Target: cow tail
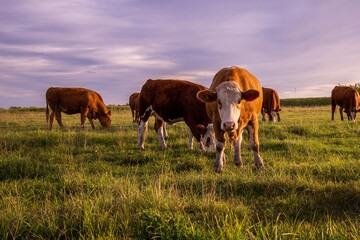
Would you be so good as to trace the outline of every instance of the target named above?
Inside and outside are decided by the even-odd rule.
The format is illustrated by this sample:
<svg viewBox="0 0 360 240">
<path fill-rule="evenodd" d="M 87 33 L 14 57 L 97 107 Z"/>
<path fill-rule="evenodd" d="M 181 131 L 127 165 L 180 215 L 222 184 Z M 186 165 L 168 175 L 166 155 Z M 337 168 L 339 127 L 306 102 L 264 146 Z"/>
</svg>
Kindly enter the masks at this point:
<svg viewBox="0 0 360 240">
<path fill-rule="evenodd" d="M 350 111 L 356 111 L 357 106 L 356 91 L 357 90 L 354 90 L 354 94 L 352 94 L 352 98 L 351 109 Z"/>
<path fill-rule="evenodd" d="M 48 103 L 48 99 L 46 99 L 46 120 L 48 123 L 49 119 L 49 110 Z"/>
<path fill-rule="evenodd" d="M 271 103 L 270 107 L 271 106 L 270 112 L 271 111 L 276 111 L 277 109 L 275 108 L 277 108 L 276 104 L 277 100 L 276 102 L 276 96 L 275 92 L 272 92 Z"/>
</svg>

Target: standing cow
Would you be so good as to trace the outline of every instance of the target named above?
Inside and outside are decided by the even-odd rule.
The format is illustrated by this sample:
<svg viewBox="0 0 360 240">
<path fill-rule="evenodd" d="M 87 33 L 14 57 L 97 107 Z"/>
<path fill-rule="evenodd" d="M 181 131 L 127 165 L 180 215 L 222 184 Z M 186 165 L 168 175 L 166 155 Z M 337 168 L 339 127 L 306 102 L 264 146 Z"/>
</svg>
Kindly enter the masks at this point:
<svg viewBox="0 0 360 240">
<path fill-rule="evenodd" d="M 139 109 L 138 105 L 140 93 L 136 92 L 132 94 L 131 94 L 129 98 L 129 103 L 132 114 L 132 118 L 134 123 L 139 123 L 140 119 L 139 113 Z"/>
<path fill-rule="evenodd" d="M 161 148 L 166 149 L 166 145 L 164 135 L 164 124 L 167 123 L 171 125 L 180 121 L 184 121 L 190 129 L 190 133 L 188 147 L 192 148 L 192 140 L 194 136 L 199 144 L 199 150 L 202 151 L 211 149 L 215 143 L 212 140 L 213 131 L 210 118 L 207 116 L 204 103 L 198 100 L 196 97 L 197 92 L 201 90 L 208 89 L 203 86 L 191 82 L 180 80 L 153 80 L 149 79 L 143 86 L 140 93 L 139 102 L 139 111 L 140 117 L 138 142 L 137 147 L 139 149 L 144 149 L 145 136 L 148 126 L 148 120 L 151 115 L 156 116 L 155 127 L 154 126 Z"/>
<path fill-rule="evenodd" d="M 269 121 L 274 122 L 276 122 L 276 117 L 277 115 L 277 120 L 280 121 L 280 110 L 281 112 L 280 105 L 280 99 L 278 93 L 274 89 L 268 88 L 263 88 L 265 87 L 262 88 L 263 94 L 263 102 L 261 111 L 262 115 L 262 121 L 266 121 L 265 115 L 267 114 L 269 118 Z"/>
<path fill-rule="evenodd" d="M 112 118 L 111 111 L 109 111 L 103 101 L 102 97 L 96 92 L 88 89 L 82 88 L 64 88 L 52 87 L 47 90 L 46 95 L 46 117 L 49 121 L 49 105 L 52 111 L 50 115 L 50 131 L 53 127 L 54 116 L 62 129 L 64 128 L 61 117 L 61 112 L 68 114 L 72 114 L 81 113 L 81 128 L 84 128 L 84 123 L 87 117 L 89 120 L 93 130 L 95 127 L 92 119 L 98 119 L 103 127 L 109 128 L 111 123 Z"/>
<path fill-rule="evenodd" d="M 332 120 L 334 120 L 334 114 L 337 104 L 340 108 L 340 114 L 342 122 L 344 120 L 343 115 L 343 109 L 345 109 L 345 113 L 347 114 L 348 120 L 355 120 L 356 118 L 356 114 L 359 110 L 358 109 L 360 105 L 360 97 L 358 92 L 353 87 L 343 86 L 335 86 L 335 87 L 332 91 L 331 95 L 332 115 Z"/>
<path fill-rule="evenodd" d="M 259 153 L 258 124 L 258 116 L 261 110 L 263 98 L 261 86 L 258 79 L 245 69 L 234 66 L 221 69 L 214 77 L 209 90 L 202 90 L 197 95 L 198 99 L 206 103 L 206 108 L 209 116 L 212 120 L 216 138 L 216 159 L 214 163 L 214 171 L 218 173 L 222 171 L 223 165 L 225 162 L 225 134 L 226 132 L 234 146 L 235 151 L 234 160 L 235 165 L 242 166 L 241 153 L 241 148 L 242 134 L 245 127 L 248 131 L 250 147 L 254 154 L 254 160 L 256 168 L 264 168 L 263 160 Z"/>
</svg>

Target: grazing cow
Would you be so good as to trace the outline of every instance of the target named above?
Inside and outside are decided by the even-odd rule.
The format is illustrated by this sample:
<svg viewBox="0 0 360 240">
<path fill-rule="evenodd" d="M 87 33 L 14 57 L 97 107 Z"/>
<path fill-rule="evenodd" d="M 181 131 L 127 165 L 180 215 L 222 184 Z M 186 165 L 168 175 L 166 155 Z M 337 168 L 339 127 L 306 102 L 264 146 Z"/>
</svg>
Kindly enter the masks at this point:
<svg viewBox="0 0 360 240">
<path fill-rule="evenodd" d="M 109 129 L 111 122 L 112 118 L 111 111 L 109 111 L 105 105 L 101 96 L 96 92 L 88 89 L 82 88 L 62 88 L 52 87 L 47 90 L 46 95 L 46 101 L 47 105 L 46 110 L 46 117 L 49 121 L 49 105 L 52 111 L 50 115 L 50 131 L 53 127 L 54 116 L 62 129 L 64 128 L 61 117 L 61 112 L 68 114 L 72 114 L 81 113 L 81 128 L 84 128 L 84 123 L 87 117 L 89 120 L 93 129 L 95 128 L 94 125 L 93 120 L 98 118 L 102 126 Z"/>
<path fill-rule="evenodd" d="M 214 147 L 215 143 L 210 136 L 208 132 L 213 132 L 211 121 L 206 113 L 205 104 L 197 99 L 196 95 L 198 91 L 208 89 L 203 86 L 191 82 L 180 80 L 153 80 L 149 79 L 143 86 L 140 93 L 139 102 L 139 111 L 140 117 L 138 142 L 137 147 L 139 149 L 144 149 L 145 136 L 148 126 L 148 120 L 151 115 L 155 115 L 156 119 L 154 128 L 156 132 L 161 148 L 166 149 L 166 145 L 164 137 L 164 126 L 166 122 L 171 125 L 180 121 L 184 121 L 190 129 L 190 133 L 188 147 L 192 148 L 192 140 L 194 136 L 199 144 L 199 150 L 202 151 L 206 149 L 207 151 Z M 206 135 L 210 137 L 203 137 Z"/>
<path fill-rule="evenodd" d="M 216 159 L 214 163 L 214 171 L 218 173 L 222 171 L 223 164 L 225 163 L 225 132 L 229 136 L 230 140 L 234 145 L 234 163 L 238 166 L 242 166 L 241 153 L 241 148 L 242 134 L 245 127 L 248 131 L 250 147 L 254 154 L 254 160 L 256 168 L 264 168 L 263 160 L 259 154 L 258 123 L 258 116 L 261 110 L 263 97 L 260 83 L 252 74 L 245 69 L 235 66 L 221 69 L 214 77 L 209 90 L 198 91 L 197 98 L 206 103 L 206 107 L 208 114 L 212 120 L 216 138 Z"/>
<path fill-rule="evenodd" d="M 280 105 L 280 99 L 278 93 L 274 89 L 268 88 L 263 88 L 265 87 L 262 88 L 263 92 L 263 102 L 261 111 L 262 115 L 262 121 L 266 121 L 265 115 L 268 114 L 269 120 L 270 121 L 272 122 L 276 122 L 276 117 L 275 119 L 276 115 L 279 122 L 280 120 L 280 110 L 281 112 Z"/>
<path fill-rule="evenodd" d="M 360 105 L 360 98 L 359 94 L 356 89 L 352 87 L 344 86 L 335 86 L 335 87 L 332 91 L 331 95 L 332 115 L 332 120 L 334 120 L 334 114 L 337 104 L 340 108 L 340 114 L 342 122 L 344 120 L 343 115 L 343 109 L 345 109 L 345 113 L 347 114 L 348 120 L 353 120 L 353 122 L 356 118 L 356 114 L 359 110 L 358 109 Z"/>
<path fill-rule="evenodd" d="M 138 104 L 140 93 L 136 92 L 132 94 L 131 94 L 129 98 L 129 103 L 132 114 L 132 118 L 134 123 L 139 123 L 140 118 L 139 115 L 139 111 Z"/>
</svg>

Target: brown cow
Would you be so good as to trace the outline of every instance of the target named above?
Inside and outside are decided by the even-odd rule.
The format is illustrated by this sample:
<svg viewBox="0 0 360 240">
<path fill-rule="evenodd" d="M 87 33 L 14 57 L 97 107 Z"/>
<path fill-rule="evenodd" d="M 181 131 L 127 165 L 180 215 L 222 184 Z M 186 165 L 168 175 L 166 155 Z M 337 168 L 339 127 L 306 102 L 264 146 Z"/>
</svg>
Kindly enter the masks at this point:
<svg viewBox="0 0 360 240">
<path fill-rule="evenodd" d="M 344 120 L 343 115 L 343 109 L 345 109 L 345 113 L 347 114 L 348 120 L 355 120 L 356 118 L 356 114 L 359 110 L 358 109 L 360 105 L 360 98 L 359 94 L 355 88 L 347 86 L 335 86 L 335 87 L 332 91 L 331 95 L 332 115 L 332 120 L 334 120 L 334 114 L 336 107 L 336 105 L 339 105 L 340 109 L 340 114 L 342 122 Z"/>
<path fill-rule="evenodd" d="M 148 120 L 151 115 L 156 116 L 155 126 L 154 128 L 157 134 L 161 149 L 166 149 L 166 145 L 164 137 L 164 127 L 165 122 L 171 125 L 180 121 L 184 121 L 190 129 L 190 133 L 188 147 L 192 148 L 192 140 L 194 136 L 199 144 L 199 150 L 204 151 L 204 146 L 209 150 L 215 144 L 211 137 L 213 135 L 213 131 L 211 121 L 206 113 L 205 104 L 197 99 L 196 95 L 198 91 L 208 89 L 198 84 L 182 80 L 153 80 L 149 79 L 143 86 L 140 93 L 139 102 L 140 123 L 139 124 L 139 134 L 137 148 L 140 149 L 144 149 L 145 136 L 148 126 Z M 203 137 L 206 135 L 210 137 Z"/>
<path fill-rule="evenodd" d="M 81 128 L 84 128 L 84 123 L 87 117 L 89 120 L 93 129 L 95 128 L 94 126 L 93 119 L 99 118 L 100 123 L 104 127 L 109 128 L 111 123 L 112 118 L 111 111 L 109 111 L 105 105 L 101 96 L 96 92 L 88 89 L 82 88 L 62 88 L 52 87 L 47 90 L 46 95 L 46 101 L 47 105 L 46 110 L 46 116 L 49 121 L 49 105 L 52 111 L 50 118 L 50 131 L 53 127 L 54 116 L 62 129 L 64 128 L 61 117 L 61 112 L 68 114 L 72 114 L 81 113 Z"/>
<path fill-rule="evenodd" d="M 250 147 L 254 154 L 254 160 L 256 168 L 264 168 L 263 160 L 259 154 L 258 123 L 258 116 L 261 110 L 263 97 L 260 83 L 250 72 L 236 66 L 221 69 L 214 77 L 209 90 L 198 91 L 197 98 L 206 103 L 206 108 L 209 116 L 212 120 L 216 138 L 216 159 L 214 163 L 214 171 L 218 173 L 222 171 L 223 164 L 225 163 L 225 132 L 229 136 L 230 140 L 234 145 L 234 163 L 238 166 L 242 166 L 241 155 L 240 156 L 241 148 L 242 134 L 245 127 L 248 131 Z"/>
<path fill-rule="evenodd" d="M 263 88 L 265 87 L 262 88 L 263 92 L 263 102 L 261 111 L 262 115 L 262 121 L 266 121 L 265 115 L 268 114 L 269 120 L 269 121 L 273 122 L 277 122 L 275 117 L 276 115 L 279 122 L 280 120 L 280 110 L 281 112 L 280 105 L 280 99 L 278 93 L 274 89 L 268 88 Z"/>
<path fill-rule="evenodd" d="M 132 94 L 131 94 L 129 98 L 129 103 L 132 114 L 132 118 L 134 123 L 139 123 L 140 119 L 139 112 L 138 104 L 140 93 L 136 92 Z"/>
</svg>

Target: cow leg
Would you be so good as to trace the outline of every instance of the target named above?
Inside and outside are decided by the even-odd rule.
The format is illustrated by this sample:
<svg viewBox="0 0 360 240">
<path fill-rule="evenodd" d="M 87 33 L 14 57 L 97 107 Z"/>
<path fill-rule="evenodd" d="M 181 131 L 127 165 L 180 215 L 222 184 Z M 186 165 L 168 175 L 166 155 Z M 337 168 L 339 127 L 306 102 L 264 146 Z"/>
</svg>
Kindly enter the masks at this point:
<svg viewBox="0 0 360 240">
<path fill-rule="evenodd" d="M 216 173 L 220 173 L 222 170 L 223 166 L 225 163 L 226 162 L 225 157 L 225 151 L 224 153 L 225 147 L 225 134 L 223 130 L 222 132 L 220 125 L 222 124 L 219 122 L 212 121 L 214 122 L 213 127 L 214 125 L 215 136 L 217 140 L 216 145 L 216 159 L 214 163 L 214 170 Z"/>
<path fill-rule="evenodd" d="M 146 134 L 148 131 L 148 121 L 141 120 L 139 125 L 138 132 L 138 139 L 137 148 L 143 150 L 144 150 L 144 146 L 146 135 Z"/>
<path fill-rule="evenodd" d="M 150 116 L 152 109 L 151 111 L 151 107 L 147 107 L 146 109 L 144 104 L 144 109 L 142 109 L 143 105 L 140 106 L 139 114 L 140 118 L 139 121 L 138 134 L 138 138 L 137 149 L 145 150 L 144 149 L 144 145 L 146 137 L 148 130 L 148 120 Z"/>
<path fill-rule="evenodd" d="M 154 128 L 156 132 L 160 146 L 161 149 L 166 149 L 167 147 L 164 137 L 164 127 L 165 123 L 161 120 L 156 118 L 155 121 Z"/>
<path fill-rule="evenodd" d="M 61 112 L 60 111 L 55 113 L 55 117 L 57 121 L 61 128 L 62 129 L 64 129 L 64 126 L 62 122 Z"/>
<path fill-rule="evenodd" d="M 84 124 L 86 120 L 87 116 L 88 118 L 89 111 L 86 107 L 85 109 L 81 109 L 81 129 L 84 129 Z M 94 129 L 93 122 L 92 124 L 92 128 Z"/>
<path fill-rule="evenodd" d="M 241 143 L 243 138 L 242 134 L 243 136 L 243 130 L 240 131 L 242 132 L 240 132 L 238 140 L 234 141 L 233 146 L 234 144 L 234 164 L 237 166 L 241 167 L 243 164 L 241 158 Z"/>
<path fill-rule="evenodd" d="M 88 117 L 90 123 L 92 127 L 92 129 L 96 129 L 95 128 L 92 116 L 90 114 Z"/>
<path fill-rule="evenodd" d="M 264 109 L 261 109 L 262 118 L 262 122 L 263 120 L 265 123 L 266 119 L 265 117 L 265 113 Z"/>
<path fill-rule="evenodd" d="M 187 147 L 190 149 L 193 149 L 193 135 L 190 129 L 189 134 Z"/>
<path fill-rule="evenodd" d="M 336 107 L 336 105 L 332 104 L 332 118 L 330 119 L 334 120 L 334 115 Z"/>
<path fill-rule="evenodd" d="M 276 113 L 278 120 L 279 123 L 281 119 L 280 118 L 280 114 L 281 113 L 277 112 Z"/>
<path fill-rule="evenodd" d="M 169 137 L 167 132 L 166 127 L 167 124 L 165 122 L 163 126 L 164 139 L 167 140 Z"/>
<path fill-rule="evenodd" d="M 343 107 L 340 107 L 339 111 L 340 111 L 341 120 L 343 121 L 344 120 L 343 115 Z"/>
<path fill-rule="evenodd" d="M 263 168 L 264 166 L 263 160 L 260 155 L 259 153 L 259 149 L 258 130 L 258 123 L 256 119 L 252 121 L 247 125 L 247 127 L 249 138 L 249 143 L 250 147 L 254 154 L 254 158 L 255 166 L 257 169 Z"/>
<path fill-rule="evenodd" d="M 49 120 L 50 126 L 49 130 L 52 130 L 53 129 L 53 125 L 55 114 L 54 112 L 51 112 L 50 117 L 50 122 Z"/>
</svg>

